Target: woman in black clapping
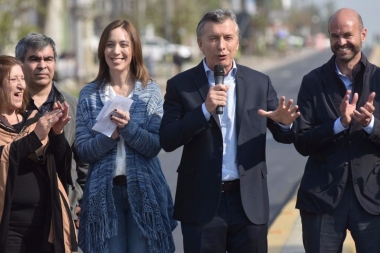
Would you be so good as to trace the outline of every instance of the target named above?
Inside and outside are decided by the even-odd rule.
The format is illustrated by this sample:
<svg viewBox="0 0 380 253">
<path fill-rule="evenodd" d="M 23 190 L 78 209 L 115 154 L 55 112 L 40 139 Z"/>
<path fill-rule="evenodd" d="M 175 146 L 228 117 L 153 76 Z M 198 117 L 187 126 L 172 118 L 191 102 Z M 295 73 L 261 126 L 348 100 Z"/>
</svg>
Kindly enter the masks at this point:
<svg viewBox="0 0 380 253">
<path fill-rule="evenodd" d="M 36 111 L 25 111 L 28 100 L 25 81 L 20 62 L 16 58 L 9 56 L 0 56 L 0 207 L 0 248 L 2 252 L 9 253 L 51 252 L 55 253 L 77 252 L 77 244 L 75 230 L 68 206 L 67 196 L 60 180 L 66 180 L 71 164 L 71 151 L 63 133 L 63 128 L 71 118 L 67 116 L 69 109 L 67 104 L 55 103 L 54 110 L 42 116 Z"/>
</svg>

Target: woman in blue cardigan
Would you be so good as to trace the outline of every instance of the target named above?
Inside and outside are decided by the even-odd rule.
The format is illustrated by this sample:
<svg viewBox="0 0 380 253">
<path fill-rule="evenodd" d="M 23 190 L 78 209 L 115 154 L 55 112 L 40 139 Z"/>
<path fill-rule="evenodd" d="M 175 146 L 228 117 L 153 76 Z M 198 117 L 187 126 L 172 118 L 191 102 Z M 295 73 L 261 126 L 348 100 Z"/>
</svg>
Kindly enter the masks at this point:
<svg viewBox="0 0 380 253">
<path fill-rule="evenodd" d="M 84 87 L 80 93 L 77 114 L 76 128 L 77 150 L 81 159 L 90 164 L 89 172 L 81 205 L 81 212 L 79 234 L 79 243 L 82 250 L 86 253 L 117 253 L 142 252 L 156 253 L 174 252 L 175 248 L 172 233 L 178 222 L 172 219 L 173 205 L 171 193 L 163 173 L 157 156 L 161 148 L 158 133 L 163 111 L 162 107 L 163 103 L 159 86 L 152 81 L 143 62 L 141 45 L 139 36 L 133 25 L 128 20 L 116 20 L 107 26 L 101 36 L 98 49 L 99 72 L 95 80 Z M 110 137 L 92 129 L 96 122 L 96 118 L 106 102 L 113 99 L 117 95 L 124 96 L 134 100 L 128 112 L 117 108 L 110 119 L 117 127 Z"/>
</svg>

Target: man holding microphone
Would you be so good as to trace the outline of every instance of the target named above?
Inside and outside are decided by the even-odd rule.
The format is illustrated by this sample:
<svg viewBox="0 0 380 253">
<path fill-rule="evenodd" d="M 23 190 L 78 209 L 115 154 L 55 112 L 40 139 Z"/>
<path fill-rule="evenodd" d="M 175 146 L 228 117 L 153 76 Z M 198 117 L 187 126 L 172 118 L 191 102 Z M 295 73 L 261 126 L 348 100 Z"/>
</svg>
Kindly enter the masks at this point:
<svg viewBox="0 0 380 253">
<path fill-rule="evenodd" d="M 198 66 L 183 72 L 168 80 L 165 97 L 163 117 L 160 130 L 161 145 L 165 151 L 172 151 L 183 145 L 183 152 L 179 168 L 175 203 L 174 218 L 181 221 L 185 252 L 267 252 L 267 238 L 269 214 L 269 206 L 267 186 L 267 171 L 265 157 L 266 127 L 271 131 L 275 140 L 282 143 L 293 143 L 293 134 L 289 127 L 299 115 L 297 106 L 292 106 L 292 99 L 285 103 L 285 96 L 279 100 L 268 76 L 252 69 L 235 63 L 234 58 L 239 46 L 239 28 L 233 11 L 220 9 L 206 13 L 198 24 L 197 31 L 198 44 L 205 57 Z M 216 112 L 221 106 L 225 108 L 217 114 Z"/>
</svg>

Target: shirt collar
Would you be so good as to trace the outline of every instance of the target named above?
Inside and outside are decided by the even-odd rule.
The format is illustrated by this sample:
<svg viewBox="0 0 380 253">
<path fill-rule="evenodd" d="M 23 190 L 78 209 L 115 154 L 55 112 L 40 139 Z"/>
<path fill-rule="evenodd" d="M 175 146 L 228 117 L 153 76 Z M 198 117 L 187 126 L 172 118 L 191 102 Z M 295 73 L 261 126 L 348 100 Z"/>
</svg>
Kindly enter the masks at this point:
<svg viewBox="0 0 380 253">
<path fill-rule="evenodd" d="M 343 74 L 342 74 L 338 66 L 336 59 L 335 59 L 334 63 L 335 61 L 335 71 L 336 71 L 338 75 L 342 76 L 346 76 Z"/>
<path fill-rule="evenodd" d="M 236 62 L 233 59 L 233 66 L 231 70 L 229 71 L 225 77 L 226 78 L 231 77 L 235 78 L 237 70 Z M 205 71 L 207 77 L 212 76 L 213 78 L 213 70 L 210 69 L 206 63 L 206 59 L 204 57 L 203 60 L 203 64 Z"/>
<path fill-rule="evenodd" d="M 362 67 L 363 66 L 361 65 L 366 66 L 365 61 L 363 57 L 363 53 L 361 59 L 357 65 L 353 70 L 353 73 L 359 73 L 361 71 Z M 337 63 L 336 56 L 334 61 L 335 65 L 335 69 L 336 73 L 340 76 L 349 78 L 351 81 L 351 77 L 349 77 L 343 74 L 340 70 Z"/>
<path fill-rule="evenodd" d="M 45 103 L 50 103 L 54 101 L 54 90 L 52 85 L 52 88 L 47 99 Z"/>
<path fill-rule="evenodd" d="M 35 104 L 33 99 L 31 97 L 30 99 L 29 106 L 32 108 L 37 110 L 42 114 L 46 113 L 48 111 L 52 110 L 54 105 L 54 89 L 53 86 L 48 96 L 46 101 L 41 105 L 41 108 L 38 108 Z"/>
</svg>

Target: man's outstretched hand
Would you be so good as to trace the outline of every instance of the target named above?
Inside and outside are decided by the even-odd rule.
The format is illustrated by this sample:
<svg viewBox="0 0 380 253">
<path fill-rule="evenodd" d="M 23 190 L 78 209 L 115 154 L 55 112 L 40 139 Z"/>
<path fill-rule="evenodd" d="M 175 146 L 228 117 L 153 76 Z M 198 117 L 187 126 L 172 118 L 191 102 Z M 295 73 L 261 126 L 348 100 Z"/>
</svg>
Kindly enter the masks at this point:
<svg viewBox="0 0 380 253">
<path fill-rule="evenodd" d="M 298 106 L 296 105 L 292 107 L 293 101 L 291 98 L 285 105 L 285 96 L 282 96 L 280 99 L 278 108 L 274 111 L 267 111 L 260 109 L 258 111 L 259 115 L 267 117 L 273 120 L 273 121 L 281 123 L 285 125 L 288 125 L 294 122 L 295 119 L 300 116 L 300 112 L 297 112 L 298 108 Z"/>
</svg>

